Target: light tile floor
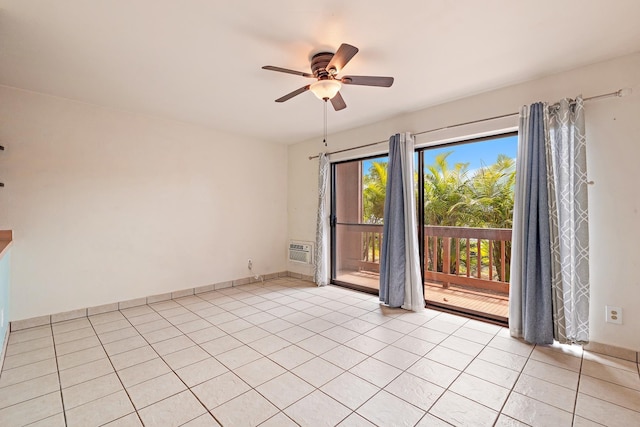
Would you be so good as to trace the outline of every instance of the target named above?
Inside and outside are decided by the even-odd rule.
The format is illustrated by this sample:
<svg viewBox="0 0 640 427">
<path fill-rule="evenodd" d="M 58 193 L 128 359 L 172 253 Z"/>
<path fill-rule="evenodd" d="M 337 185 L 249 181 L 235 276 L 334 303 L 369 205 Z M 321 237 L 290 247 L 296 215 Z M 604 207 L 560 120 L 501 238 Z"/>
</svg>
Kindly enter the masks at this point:
<svg viewBox="0 0 640 427">
<path fill-rule="evenodd" d="M 231 288 L 11 333 L 0 381 L 0 424 L 4 426 L 193 426 L 382 426 L 549 426 L 640 425 L 640 379 L 636 363 L 583 351 L 578 347 L 534 347 L 509 337 L 507 329 L 452 315 L 428 310 L 419 314 L 381 307 L 375 297 L 336 287 L 315 288 L 309 283 L 283 277 L 266 283 Z"/>
</svg>

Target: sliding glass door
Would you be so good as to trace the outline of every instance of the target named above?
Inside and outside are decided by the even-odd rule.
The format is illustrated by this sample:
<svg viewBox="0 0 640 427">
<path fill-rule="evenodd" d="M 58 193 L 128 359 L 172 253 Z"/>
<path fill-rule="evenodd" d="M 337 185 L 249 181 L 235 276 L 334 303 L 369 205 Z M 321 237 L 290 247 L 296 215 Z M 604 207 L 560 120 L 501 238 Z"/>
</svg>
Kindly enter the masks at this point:
<svg viewBox="0 0 640 427">
<path fill-rule="evenodd" d="M 513 189 L 515 181 L 515 161 L 517 145 L 517 134 L 478 139 L 447 146 L 420 150 L 422 185 L 422 214 L 423 271 L 425 299 L 429 305 L 499 321 L 506 322 L 508 315 L 508 302 L 513 204 Z"/>
<path fill-rule="evenodd" d="M 415 155 L 419 227 L 425 300 L 430 306 L 502 322 L 506 322 L 508 315 L 508 287 L 510 271 L 511 229 L 517 134 L 490 137 L 417 150 Z M 379 270 L 388 157 L 374 157 L 332 164 L 332 279 L 334 283 L 376 293 L 379 288 Z"/>
</svg>

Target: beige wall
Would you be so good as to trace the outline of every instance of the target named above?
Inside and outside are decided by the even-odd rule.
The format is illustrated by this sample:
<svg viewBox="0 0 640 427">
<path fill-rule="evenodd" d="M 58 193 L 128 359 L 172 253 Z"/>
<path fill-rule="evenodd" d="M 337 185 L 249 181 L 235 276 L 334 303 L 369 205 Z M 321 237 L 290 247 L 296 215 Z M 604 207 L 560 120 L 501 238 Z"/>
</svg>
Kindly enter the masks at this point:
<svg viewBox="0 0 640 427">
<path fill-rule="evenodd" d="M 0 86 L 0 140 L 7 150 L 0 153 L 0 179 L 7 186 L 0 190 L 0 229 L 14 229 L 11 287 L 11 321 L 220 282 L 248 276 L 247 259 L 252 258 L 256 272 L 261 274 L 286 270 L 286 147 L 213 131 L 197 126 L 122 112 Z"/>
<path fill-rule="evenodd" d="M 640 273 L 637 268 L 640 242 L 640 193 L 638 189 L 638 160 L 640 156 L 640 53 L 525 83 L 478 95 L 404 115 L 368 126 L 333 135 L 328 138 L 329 150 L 336 150 L 386 139 L 396 132 L 408 131 L 415 132 L 515 112 L 523 105 L 538 101 L 554 102 L 563 97 L 573 97 L 581 93 L 586 97 L 614 91 L 624 87 L 633 88 L 633 94 L 623 98 L 614 98 L 590 102 L 586 107 L 589 178 L 596 183 L 590 187 L 591 289 L 591 337 L 593 341 L 640 351 Z M 288 229 L 290 239 L 314 240 L 317 187 L 317 160 L 310 161 L 306 158 L 324 149 L 320 138 L 289 146 Z M 418 145 L 427 145 L 435 141 L 493 132 L 518 126 L 515 117 L 418 136 Z M 624 315 L 623 326 L 604 323 L 605 305 L 622 306 Z M 336 156 L 332 160 L 384 152 L 385 144 Z M 290 263 L 289 269 L 307 274 L 310 268 Z"/>
</svg>

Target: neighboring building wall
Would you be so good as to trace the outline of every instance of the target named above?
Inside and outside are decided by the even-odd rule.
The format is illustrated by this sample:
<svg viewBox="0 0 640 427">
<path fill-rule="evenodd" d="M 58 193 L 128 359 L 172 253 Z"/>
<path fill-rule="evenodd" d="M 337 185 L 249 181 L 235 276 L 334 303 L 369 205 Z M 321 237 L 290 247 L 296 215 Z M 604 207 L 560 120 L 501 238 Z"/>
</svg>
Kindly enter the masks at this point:
<svg viewBox="0 0 640 427">
<path fill-rule="evenodd" d="M 0 227 L 14 230 L 11 279 L 11 321 L 217 283 L 249 276 L 247 260 L 252 258 L 255 273 L 264 274 L 286 270 L 287 212 L 286 208 L 287 150 L 285 146 L 215 131 L 199 126 L 119 111 L 6 87 L 0 87 L 0 140 L 6 149 L 0 157 L 0 169 L 5 187 L 0 190 Z"/>
<path fill-rule="evenodd" d="M 589 189 L 591 277 L 591 337 L 593 341 L 634 350 L 640 350 L 640 275 L 636 267 L 640 240 L 640 199 L 638 195 L 637 161 L 640 156 L 640 53 L 638 53 L 547 77 L 436 106 L 345 132 L 330 135 L 328 139 L 330 151 L 382 140 L 397 132 L 408 131 L 416 132 L 516 112 L 521 105 L 541 101 L 554 102 L 564 97 L 574 97 L 579 94 L 589 97 L 627 87 L 633 88 L 633 93 L 627 97 L 605 99 L 587 103 L 585 109 L 587 125 L 589 179 L 596 183 Z M 314 240 L 317 187 L 317 161 L 309 161 L 307 156 L 313 156 L 324 149 L 320 138 L 289 146 L 289 177 L 288 197 L 289 209 L 289 236 L 294 239 Z M 464 138 L 517 127 L 517 117 L 492 121 L 419 136 L 417 143 L 422 146 L 438 141 Z M 605 305 L 622 306 L 624 315 L 624 325 L 605 324 Z M 382 153 L 387 150 L 384 144 L 335 156 L 331 160 L 337 160 Z M 296 271 L 300 268 L 290 263 L 287 270 Z"/>
</svg>

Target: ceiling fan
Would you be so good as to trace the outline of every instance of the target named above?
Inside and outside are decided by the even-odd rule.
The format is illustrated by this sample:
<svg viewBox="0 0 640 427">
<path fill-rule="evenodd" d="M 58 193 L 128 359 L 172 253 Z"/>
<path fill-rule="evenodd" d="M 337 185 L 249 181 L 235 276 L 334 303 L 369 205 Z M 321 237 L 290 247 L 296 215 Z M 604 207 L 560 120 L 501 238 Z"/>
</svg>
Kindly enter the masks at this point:
<svg viewBox="0 0 640 427">
<path fill-rule="evenodd" d="M 274 66 L 263 66 L 262 69 L 292 74 L 318 80 L 313 83 L 302 87 L 275 100 L 277 102 L 284 102 L 304 92 L 310 90 L 320 99 L 325 101 L 330 100 L 336 112 L 347 107 L 339 91 L 343 84 L 352 85 L 390 87 L 394 81 L 394 77 L 366 76 L 348 76 L 338 77 L 338 74 L 353 57 L 358 52 L 358 48 L 348 44 L 341 44 L 335 53 L 321 52 L 311 56 L 311 73 L 302 72 Z"/>
</svg>

